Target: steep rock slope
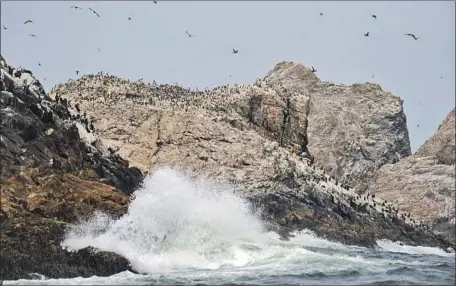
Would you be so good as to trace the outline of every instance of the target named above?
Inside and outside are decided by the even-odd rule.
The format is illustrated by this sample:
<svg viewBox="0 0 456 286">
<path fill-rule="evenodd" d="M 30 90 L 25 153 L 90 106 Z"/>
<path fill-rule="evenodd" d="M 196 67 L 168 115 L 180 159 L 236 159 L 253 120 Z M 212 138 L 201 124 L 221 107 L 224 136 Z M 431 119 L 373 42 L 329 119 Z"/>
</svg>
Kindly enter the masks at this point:
<svg viewBox="0 0 456 286">
<path fill-rule="evenodd" d="M 431 233 L 423 226 L 414 225 L 398 217 L 394 207 L 376 199 L 361 197 L 351 190 L 343 187 L 317 167 L 311 164 L 312 156 L 306 152 L 307 130 L 307 116 L 309 109 L 309 98 L 298 91 L 260 80 L 249 86 L 225 86 L 209 91 L 191 91 L 177 86 L 149 84 L 140 81 L 132 82 L 107 75 L 99 74 L 86 76 L 54 88 L 51 95 L 67 98 L 80 105 L 94 121 L 97 132 L 105 143 L 146 171 L 151 171 L 160 167 L 169 166 L 181 169 L 195 178 L 233 185 L 237 194 L 246 198 L 260 209 L 270 228 L 286 236 L 293 230 L 307 228 L 326 238 L 347 243 L 371 246 L 376 244 L 376 239 L 384 238 L 403 241 L 407 243 L 447 247 L 452 245 L 442 238 Z"/>
<path fill-rule="evenodd" d="M 383 91 L 378 84 L 354 84 L 350 86 L 338 85 L 326 82 L 321 82 L 311 70 L 299 64 L 291 62 L 281 62 L 263 79 L 269 82 L 282 85 L 287 88 L 297 90 L 310 98 L 310 105 L 307 132 L 310 152 L 314 155 L 316 164 L 325 168 L 326 172 L 341 182 L 355 188 L 356 192 L 361 193 L 365 191 L 376 171 L 383 165 L 387 163 L 393 163 L 411 154 L 406 118 L 402 106 L 402 100 L 388 92 Z"/>
<path fill-rule="evenodd" d="M 60 247 L 65 229 L 69 223 L 85 218 L 98 209 L 118 216 L 125 213 L 130 194 L 142 182 L 142 173 L 136 168 L 129 168 L 126 161 L 103 150 L 101 143 L 92 133 L 87 132 L 80 122 L 72 119 L 71 109 L 66 101 L 55 102 L 48 97 L 39 81 L 35 79 L 31 71 L 10 67 L 1 57 L 0 104 L 1 125 L 0 138 L 1 181 L 0 244 L 0 272 L 2 280 L 29 278 L 31 273 L 39 273 L 49 277 L 67 277 L 101 275 L 111 275 L 129 268 L 129 262 L 117 255 L 110 253 L 96 253 L 89 249 L 84 249 L 76 253 L 69 253 Z"/>
<path fill-rule="evenodd" d="M 377 193 L 379 197 L 392 202 L 397 205 L 399 210 L 410 214 L 412 218 L 422 220 L 429 224 L 435 232 L 442 233 L 455 242 L 455 122 L 455 110 L 453 109 L 440 126 L 435 134 L 420 147 L 414 155 L 403 159 L 397 163 L 383 166 L 376 175 L 372 185 L 367 190 L 372 193 Z"/>
</svg>

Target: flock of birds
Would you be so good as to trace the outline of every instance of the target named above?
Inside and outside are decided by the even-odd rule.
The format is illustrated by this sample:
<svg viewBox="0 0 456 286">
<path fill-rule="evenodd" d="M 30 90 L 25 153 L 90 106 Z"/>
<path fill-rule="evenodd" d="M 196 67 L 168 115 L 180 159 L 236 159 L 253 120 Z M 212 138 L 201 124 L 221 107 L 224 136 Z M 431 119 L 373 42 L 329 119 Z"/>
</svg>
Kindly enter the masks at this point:
<svg viewBox="0 0 456 286">
<path fill-rule="evenodd" d="M 371 195 L 369 194 L 362 196 L 356 195 L 354 200 L 349 200 L 351 207 L 358 208 L 362 207 L 366 211 L 370 208 L 376 209 L 386 216 L 391 217 L 392 213 L 394 218 L 402 218 L 402 220 L 407 221 L 407 220 L 415 225 L 426 227 L 426 226 L 412 218 L 411 219 L 410 213 L 399 215 L 398 210 L 396 209 L 385 201 L 380 202 L 375 200 L 375 194 Z M 82 115 L 78 102 L 74 106 L 77 112 L 77 115 L 71 115 L 71 119 L 81 122 L 89 134 L 94 131 L 93 123 L 88 120 L 85 111 Z M 323 172 L 323 176 L 314 178 L 311 183 L 320 183 L 321 180 L 324 188 L 329 183 L 334 183 L 336 187 L 340 187 L 344 190 L 353 193 L 347 185 L 341 184 L 334 179 L 327 175 Z M 57 94 L 55 97 L 55 101 L 69 107 L 71 106 L 70 102 L 66 99 L 61 97 Z M 422 38 L 410 33 L 403 34 L 409 37 L 416 41 Z M 87 9 L 97 17 L 102 17 L 99 13 L 90 7 Z M 195 93 L 196 98 L 204 94 L 211 93 L 209 91 Z M 195 37 L 195 35 L 186 30 L 185 33 L 189 38 Z M 80 10 L 84 10 L 84 8 L 76 6 L 71 6 L 70 9 Z M 25 20 L 24 25 L 34 24 L 33 20 Z M 238 49 L 233 48 L 231 53 L 236 54 L 240 53 Z M 168 91 L 165 93 L 175 95 L 174 89 Z M 369 31 L 363 34 L 367 37 L 371 36 Z M 311 71 L 316 74 L 317 70 L 312 66 Z M 372 14 L 371 17 L 376 20 L 378 15 Z M 132 17 L 128 16 L 125 20 L 131 21 Z M 79 75 L 80 71 L 75 69 L 75 74 Z M 36 37 L 36 34 L 29 34 L 30 37 Z M 114 153 L 113 149 L 109 149 L 110 153 Z M 3 26 L 4 31 L 9 27 Z M 38 66 L 43 66 L 39 61 Z M 152 3 L 158 4 L 157 0 Z M 325 15 L 320 12 L 320 16 Z M 310 164 L 315 169 L 315 165 Z"/>
<path fill-rule="evenodd" d="M 422 37 L 417 37 L 415 34 L 411 33 L 405 33 L 404 35 L 412 38 L 416 41 L 420 39 Z M 100 18 L 101 16 L 99 13 L 90 7 L 86 8 L 97 17 Z M 84 8 L 77 6 L 70 6 L 70 9 L 79 10 L 84 10 Z M 192 38 L 196 36 L 195 34 L 192 34 L 186 30 L 185 33 L 189 38 Z M 34 24 L 33 20 L 25 20 L 24 25 L 30 24 Z M 232 51 L 233 54 L 238 54 L 240 50 L 233 48 Z M 369 31 L 365 33 L 364 34 L 365 38 L 370 36 L 370 32 Z M 377 19 L 377 15 L 375 14 L 371 14 L 371 17 L 376 20 Z M 312 72 L 316 73 L 318 71 L 312 66 L 311 68 Z M 31 37 L 36 38 L 35 34 L 32 33 L 28 35 Z M 75 70 L 75 75 L 79 75 L 80 71 L 79 70 Z M 128 16 L 126 19 L 127 21 L 131 21 L 132 17 Z M 3 25 L 3 30 L 8 30 L 9 28 Z M 151 1 L 155 4 L 158 4 L 158 1 Z M 323 16 L 324 15 L 321 11 L 318 15 Z M 43 66 L 38 61 L 38 66 Z M 99 50 L 100 52 L 100 48 L 96 48 Z M 372 78 L 374 78 L 374 75 L 372 75 Z M 443 76 L 439 78 L 443 79 Z"/>
</svg>

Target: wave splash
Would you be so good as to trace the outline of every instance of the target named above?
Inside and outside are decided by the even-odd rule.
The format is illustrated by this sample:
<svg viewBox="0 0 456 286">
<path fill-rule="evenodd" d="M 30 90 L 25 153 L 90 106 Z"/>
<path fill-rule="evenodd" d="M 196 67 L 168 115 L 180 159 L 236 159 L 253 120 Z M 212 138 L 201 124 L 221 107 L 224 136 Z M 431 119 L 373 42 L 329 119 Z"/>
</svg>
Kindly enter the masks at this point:
<svg viewBox="0 0 456 286">
<path fill-rule="evenodd" d="M 135 196 L 129 206 L 128 213 L 116 221 L 101 213 L 97 213 L 89 220 L 74 226 L 68 231 L 62 246 L 71 251 L 75 251 L 90 246 L 105 251 L 111 251 L 126 257 L 137 271 L 148 273 L 170 271 L 184 268 L 191 269 L 215 269 L 223 267 L 243 266 L 255 261 L 255 250 L 260 250 L 275 238 L 264 231 L 263 224 L 251 210 L 249 204 L 228 190 L 220 191 L 207 184 L 199 184 L 192 182 L 180 173 L 171 169 L 160 169 L 145 180 L 142 188 L 135 192 Z M 256 255 L 262 255 L 257 251 Z"/>
</svg>

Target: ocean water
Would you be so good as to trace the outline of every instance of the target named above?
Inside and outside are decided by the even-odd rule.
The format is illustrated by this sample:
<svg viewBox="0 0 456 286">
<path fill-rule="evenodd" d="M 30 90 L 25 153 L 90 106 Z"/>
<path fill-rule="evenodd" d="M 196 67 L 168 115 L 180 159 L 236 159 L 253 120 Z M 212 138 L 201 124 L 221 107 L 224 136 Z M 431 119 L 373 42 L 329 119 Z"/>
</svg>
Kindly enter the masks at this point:
<svg viewBox="0 0 456 286">
<path fill-rule="evenodd" d="M 101 213 L 95 214 L 90 220 L 76 224 L 68 231 L 61 246 L 69 251 L 75 251 L 90 246 L 105 251 L 111 251 L 126 257 L 135 269 L 143 274 L 135 274 L 127 271 L 108 277 L 100 277 L 61 279 L 48 279 L 38 273 L 31 274 L 35 279 L 11 281 L 4 281 L 5 285 L 164 285 L 176 284 L 199 285 L 354 285 L 410 285 L 414 284 L 429 285 L 455 285 L 455 255 L 436 248 L 402 245 L 398 242 L 378 241 L 379 248 L 371 249 L 332 242 L 319 238 L 310 231 L 301 231 L 288 241 L 282 241 L 276 234 L 265 231 L 262 223 L 244 200 L 238 197 L 228 188 L 190 180 L 183 175 L 171 169 L 160 169 L 145 180 L 143 187 L 136 192 L 126 215 L 116 220 Z"/>
</svg>

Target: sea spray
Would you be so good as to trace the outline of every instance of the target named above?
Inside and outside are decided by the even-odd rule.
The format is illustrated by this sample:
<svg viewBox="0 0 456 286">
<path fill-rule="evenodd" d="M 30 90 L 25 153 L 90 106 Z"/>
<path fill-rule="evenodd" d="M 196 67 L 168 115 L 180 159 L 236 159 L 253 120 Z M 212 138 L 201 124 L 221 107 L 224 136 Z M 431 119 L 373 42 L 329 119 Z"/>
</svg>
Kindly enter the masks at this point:
<svg viewBox="0 0 456 286">
<path fill-rule="evenodd" d="M 241 266 L 250 263 L 252 258 L 245 254 L 245 249 L 261 249 L 261 245 L 267 243 L 271 238 L 264 230 L 260 219 L 252 211 L 248 203 L 229 191 L 221 191 L 208 184 L 196 184 L 177 171 L 168 168 L 158 170 L 144 181 L 143 187 L 136 192 L 126 215 L 116 221 L 101 213 L 97 213 L 90 220 L 78 224 L 70 228 L 62 245 L 69 250 L 77 250 L 90 246 L 105 251 L 111 251 L 126 257 L 137 271 L 148 273 L 186 268 L 193 269 L 212 269 L 227 266 Z"/>
</svg>

